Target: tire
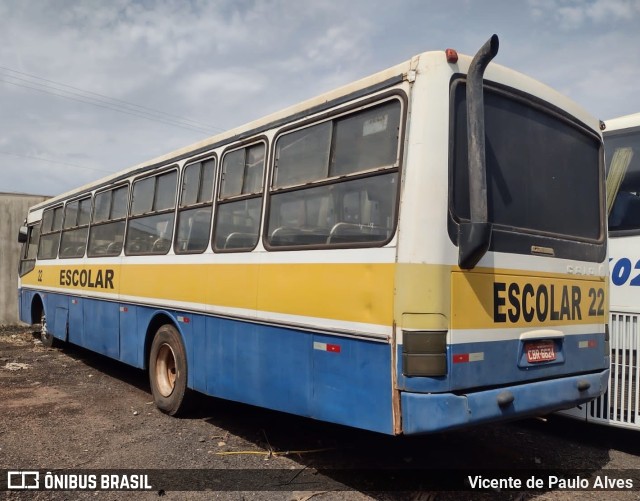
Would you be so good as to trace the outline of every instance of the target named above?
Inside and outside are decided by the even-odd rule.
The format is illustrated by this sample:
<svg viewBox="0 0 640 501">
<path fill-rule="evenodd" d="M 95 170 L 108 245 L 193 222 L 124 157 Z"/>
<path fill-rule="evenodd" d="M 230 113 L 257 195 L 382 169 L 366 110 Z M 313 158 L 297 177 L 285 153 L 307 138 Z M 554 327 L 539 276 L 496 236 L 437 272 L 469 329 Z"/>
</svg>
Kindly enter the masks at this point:
<svg viewBox="0 0 640 501">
<path fill-rule="evenodd" d="M 150 351 L 149 366 L 149 372 L 150 384 L 155 404 L 164 413 L 173 416 L 183 413 L 186 409 L 187 383 L 187 365 L 186 352 L 180 335 L 173 325 L 164 325 L 159 328 L 154 337 Z"/>
<path fill-rule="evenodd" d="M 41 313 L 40 322 L 40 340 L 45 347 L 52 348 L 60 345 L 59 341 L 48 331 L 46 322 L 46 318 L 44 308 Z"/>
</svg>

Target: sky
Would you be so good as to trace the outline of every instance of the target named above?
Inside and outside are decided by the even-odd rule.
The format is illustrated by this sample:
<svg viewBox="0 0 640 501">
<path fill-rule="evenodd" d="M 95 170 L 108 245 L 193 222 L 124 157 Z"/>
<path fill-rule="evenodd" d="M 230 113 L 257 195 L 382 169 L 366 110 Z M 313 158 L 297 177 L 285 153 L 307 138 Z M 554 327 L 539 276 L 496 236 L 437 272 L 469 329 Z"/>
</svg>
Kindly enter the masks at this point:
<svg viewBox="0 0 640 501">
<path fill-rule="evenodd" d="M 171 0 L 143 1 L 0 0 L 0 192 L 55 195 L 227 130 L 407 60 L 420 52 L 449 48 L 471 55 L 495 32 L 500 38 L 500 50 L 495 61 L 535 78 L 569 96 L 596 117 L 604 120 L 640 111 L 640 0 L 252 0 Z"/>
</svg>

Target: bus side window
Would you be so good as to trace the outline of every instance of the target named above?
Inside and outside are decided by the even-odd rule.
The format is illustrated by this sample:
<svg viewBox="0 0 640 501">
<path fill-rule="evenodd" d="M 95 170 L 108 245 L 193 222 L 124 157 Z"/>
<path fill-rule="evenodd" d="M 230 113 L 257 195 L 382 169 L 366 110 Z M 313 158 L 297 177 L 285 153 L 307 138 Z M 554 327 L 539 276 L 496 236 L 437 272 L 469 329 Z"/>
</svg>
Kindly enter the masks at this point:
<svg viewBox="0 0 640 501">
<path fill-rule="evenodd" d="M 215 170 L 216 162 L 214 158 L 185 166 L 183 176 L 178 213 L 178 218 L 174 250 L 177 254 L 188 253 L 200 253 L 205 251 L 209 243 L 210 238 Z"/>
<path fill-rule="evenodd" d="M 164 173 L 134 181 L 133 185 L 131 209 L 125 242 L 125 254 L 129 255 L 150 254 L 165 254 L 169 252 L 173 236 L 173 229 L 175 214 L 175 207 L 177 180 L 177 170 L 174 169 Z"/>
<path fill-rule="evenodd" d="M 24 257 L 28 260 L 35 260 L 37 256 L 38 247 L 40 235 L 40 227 L 38 223 L 34 225 L 30 226 L 30 230 L 27 243 L 26 256 Z"/>
<path fill-rule="evenodd" d="M 626 191 L 619 191 L 614 202 L 611 212 L 609 215 L 609 230 L 616 230 L 633 228 L 634 213 L 636 214 L 635 221 L 636 228 L 640 222 L 640 218 L 637 217 L 640 213 L 638 213 L 636 200 L 640 201 L 640 199 L 633 193 Z"/>
<path fill-rule="evenodd" d="M 127 184 L 95 195 L 94 204 L 89 233 L 89 240 L 87 253 L 88 257 L 119 256 L 123 246 L 129 188 Z"/>
<path fill-rule="evenodd" d="M 250 251 L 255 247 L 258 241 L 262 203 L 262 191 L 265 157 L 265 144 L 261 142 L 226 153 L 222 160 L 221 179 L 216 212 L 213 245 L 215 251 Z"/>
<path fill-rule="evenodd" d="M 85 253 L 88 233 L 91 209 L 91 197 L 85 197 L 85 198 L 67 203 L 65 207 L 65 214 L 62 234 L 60 246 L 59 258 L 76 258 L 83 257 Z"/>
<path fill-rule="evenodd" d="M 63 213 L 63 206 L 45 210 L 43 216 L 40 232 L 40 236 L 37 259 L 56 259 L 60 240 L 60 232 L 62 227 Z"/>
<path fill-rule="evenodd" d="M 40 222 L 29 226 L 28 229 L 27 240 L 24 244 L 23 250 L 21 256 L 19 272 L 20 276 L 25 274 L 34 269 L 37 256 L 40 234 Z"/>
<path fill-rule="evenodd" d="M 353 244 L 357 246 L 380 245 L 391 238 L 395 227 L 399 168 L 399 138 L 401 107 L 399 100 L 391 101 L 354 113 L 283 135 L 276 142 L 276 161 L 269 203 L 269 219 L 267 227 L 267 246 L 276 247 L 342 246 Z"/>
<path fill-rule="evenodd" d="M 610 212 L 608 222 L 610 231 L 627 230 L 640 230 L 640 157 L 629 145 L 624 148 L 617 148 L 620 150 L 630 150 L 626 156 L 620 155 L 623 151 L 614 150 L 609 168 L 609 173 L 611 176 L 611 171 L 622 167 L 624 176 L 621 180 L 617 194 Z M 624 139 L 628 142 L 628 137 Z"/>
</svg>

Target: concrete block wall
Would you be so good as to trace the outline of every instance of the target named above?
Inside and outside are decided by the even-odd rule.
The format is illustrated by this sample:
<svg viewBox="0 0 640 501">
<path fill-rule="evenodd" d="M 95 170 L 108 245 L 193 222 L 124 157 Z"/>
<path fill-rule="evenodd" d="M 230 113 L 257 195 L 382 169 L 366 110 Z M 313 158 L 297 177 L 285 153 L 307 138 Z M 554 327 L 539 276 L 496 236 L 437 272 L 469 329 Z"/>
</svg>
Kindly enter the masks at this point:
<svg viewBox="0 0 640 501">
<path fill-rule="evenodd" d="M 45 196 L 5 193 L 0 193 L 0 325 L 10 325 L 19 323 L 17 294 L 18 280 L 18 269 L 20 253 L 22 244 L 18 244 L 18 236 L 19 228 L 23 223 L 30 207 L 49 198 Z"/>
</svg>

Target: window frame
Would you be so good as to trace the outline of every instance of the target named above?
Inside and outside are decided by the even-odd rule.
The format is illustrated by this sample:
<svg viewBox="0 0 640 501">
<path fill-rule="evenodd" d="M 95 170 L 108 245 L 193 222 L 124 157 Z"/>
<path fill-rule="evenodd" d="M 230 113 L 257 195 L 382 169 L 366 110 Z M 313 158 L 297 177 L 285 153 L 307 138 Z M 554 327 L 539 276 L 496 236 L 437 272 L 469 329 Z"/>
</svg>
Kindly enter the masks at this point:
<svg viewBox="0 0 640 501">
<path fill-rule="evenodd" d="M 40 235 L 36 260 L 50 260 L 57 259 L 59 251 L 62 230 L 64 217 L 64 205 L 61 201 L 61 203 L 54 205 L 43 210 L 43 215 L 40 224 Z M 51 257 L 40 257 L 40 245 L 42 242 L 42 238 L 56 233 L 58 234 L 58 240 L 56 248 L 55 255 Z M 43 227 L 45 219 L 45 213 L 51 211 L 53 219 L 51 221 L 51 226 L 53 227 L 55 220 L 55 211 L 59 209 L 62 211 L 62 215 L 60 223 L 60 227 L 56 230 L 50 230 L 46 232 L 43 232 Z"/>
<path fill-rule="evenodd" d="M 27 240 L 24 242 L 23 247 L 20 253 L 19 272 L 19 276 L 22 277 L 34 269 L 36 264 L 39 247 L 40 232 L 41 226 L 41 220 L 39 220 L 27 225 Z M 34 229 L 38 229 L 38 240 L 36 248 L 35 258 L 29 258 L 29 250 L 33 237 Z"/>
<path fill-rule="evenodd" d="M 130 181 L 124 181 L 126 182 L 114 185 L 93 193 L 92 211 L 91 212 L 87 242 L 86 254 L 88 258 L 95 258 L 116 257 L 122 254 L 124 247 L 124 241 L 126 234 L 128 223 L 128 210 L 131 198 L 131 185 Z M 91 239 L 91 233 L 94 228 L 104 226 L 108 224 L 117 223 L 122 221 L 125 221 L 125 227 L 123 235 L 122 247 L 117 254 L 98 254 L 90 253 L 90 247 L 89 243 Z M 114 192 L 124 187 L 127 187 L 127 205 L 124 217 L 122 217 L 111 219 L 111 215 L 113 207 L 113 196 Z M 111 196 L 108 219 L 97 222 L 93 222 L 96 200 L 100 194 L 111 192 Z"/>
<path fill-rule="evenodd" d="M 270 159 L 270 155 L 271 144 L 266 135 L 260 135 L 246 140 L 236 144 L 227 146 L 220 156 L 217 175 L 217 185 L 214 197 L 214 212 L 210 242 L 210 246 L 214 253 L 241 253 L 251 252 L 259 245 L 261 238 L 261 230 L 264 217 L 265 187 Z M 260 199 L 260 213 L 258 217 L 258 229 L 255 243 L 251 247 L 233 248 L 228 249 L 215 247 L 216 233 L 219 221 L 220 206 L 254 199 Z M 262 178 L 259 193 L 242 193 L 221 198 L 221 193 L 223 185 L 223 168 L 225 156 L 238 150 L 245 149 L 245 167 L 246 165 L 246 150 L 261 143 L 264 148 L 264 154 Z M 243 172 L 243 184 L 245 174 Z"/>
<path fill-rule="evenodd" d="M 175 226 L 173 238 L 173 247 L 175 255 L 189 255 L 202 254 L 211 249 L 212 239 L 212 233 L 214 226 L 214 215 L 217 192 L 218 177 L 218 173 L 220 166 L 218 155 L 210 152 L 209 154 L 188 160 L 182 167 L 178 184 L 178 194 L 176 202 L 176 213 Z M 208 239 L 206 247 L 202 250 L 194 251 L 178 250 L 178 232 L 181 212 L 197 209 L 211 207 L 211 214 L 208 231 Z M 210 161 L 214 161 L 213 173 L 212 194 L 211 201 L 207 202 L 197 202 L 194 204 L 181 206 L 183 193 L 184 179 L 187 168 L 199 163 L 202 165 Z M 202 187 L 202 175 L 199 182 L 198 195 Z"/>
<path fill-rule="evenodd" d="M 171 165 L 145 173 L 131 180 L 125 231 L 123 243 L 124 256 L 148 256 L 167 255 L 172 249 L 172 243 L 175 235 L 176 219 L 176 214 L 178 203 L 178 190 L 180 178 L 180 170 L 178 164 L 171 164 Z M 131 228 L 131 222 L 139 219 L 162 215 L 173 213 L 172 231 L 166 251 L 162 252 L 134 252 L 136 253 L 127 252 L 127 242 Z M 133 215 L 132 212 L 134 200 L 134 191 L 136 182 L 143 181 L 150 178 L 155 178 L 152 206 L 152 210 L 144 213 Z M 157 198 L 157 194 L 158 178 L 173 171 L 176 173 L 176 184 L 174 188 L 173 208 L 154 210 Z"/>
<path fill-rule="evenodd" d="M 408 98 L 405 92 L 400 89 L 394 89 L 362 100 L 322 114 L 322 115 L 283 127 L 275 133 L 271 146 L 270 159 L 269 180 L 265 194 L 264 224 L 262 234 L 262 242 L 265 249 L 269 251 L 314 250 L 325 250 L 355 248 L 379 248 L 388 245 L 395 237 L 398 228 L 402 174 L 404 163 L 404 145 L 407 126 Z M 271 196 L 312 188 L 339 184 L 360 179 L 365 179 L 389 174 L 393 172 L 397 173 L 396 195 L 393 220 L 390 230 L 390 236 L 384 240 L 365 242 L 319 244 L 303 245 L 271 245 L 269 241 L 269 223 L 272 206 Z M 392 166 L 377 167 L 353 173 L 337 175 L 318 180 L 292 186 L 285 186 L 278 188 L 273 188 L 276 169 L 276 149 L 279 138 L 287 134 L 329 121 L 334 122 L 343 118 L 347 118 L 393 101 L 399 102 L 400 106 L 398 140 L 396 160 Z M 327 173 L 330 173 L 332 159 L 334 158 L 335 136 L 335 122 L 332 126 Z"/>
<path fill-rule="evenodd" d="M 58 255 L 58 259 L 79 259 L 86 256 L 89 236 L 89 229 L 93 213 L 93 193 L 85 193 L 77 197 L 66 201 L 64 205 L 63 220 L 62 224 Z M 84 240 L 84 251 L 82 255 L 64 256 L 61 255 L 63 236 L 69 232 L 78 230 L 88 228 Z M 89 200 L 90 202 L 88 223 L 84 224 L 78 225 L 78 220 L 80 216 L 80 207 L 81 201 Z M 73 226 L 66 227 L 67 219 L 67 206 L 76 202 L 79 204 L 75 214 L 75 221 Z"/>
</svg>

